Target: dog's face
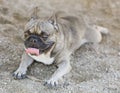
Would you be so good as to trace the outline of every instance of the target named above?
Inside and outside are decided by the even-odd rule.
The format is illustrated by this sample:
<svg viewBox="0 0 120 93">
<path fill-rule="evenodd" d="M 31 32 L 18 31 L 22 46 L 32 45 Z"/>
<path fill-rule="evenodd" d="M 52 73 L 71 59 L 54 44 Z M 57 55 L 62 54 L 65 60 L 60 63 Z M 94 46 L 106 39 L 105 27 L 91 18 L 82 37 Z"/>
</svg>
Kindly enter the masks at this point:
<svg viewBox="0 0 120 93">
<path fill-rule="evenodd" d="M 48 52 L 56 42 L 56 35 L 55 35 L 57 31 L 54 25 L 53 26 L 53 21 L 49 20 L 40 21 L 39 19 L 33 19 L 33 18 L 26 24 L 25 29 L 24 35 L 25 41 L 24 43 L 26 48 L 35 48 L 39 49 L 39 50 L 41 53 Z"/>
</svg>

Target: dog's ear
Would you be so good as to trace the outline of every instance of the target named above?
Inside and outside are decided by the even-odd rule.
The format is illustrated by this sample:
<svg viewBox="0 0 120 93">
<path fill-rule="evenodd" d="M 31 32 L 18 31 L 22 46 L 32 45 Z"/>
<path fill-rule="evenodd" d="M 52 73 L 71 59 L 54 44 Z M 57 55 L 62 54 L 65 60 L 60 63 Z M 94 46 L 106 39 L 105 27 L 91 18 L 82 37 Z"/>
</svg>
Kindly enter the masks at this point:
<svg viewBox="0 0 120 93">
<path fill-rule="evenodd" d="M 57 18 L 57 17 L 56 13 L 52 13 L 54 14 L 47 20 L 54 26 L 54 28 L 58 31 Z"/>
<path fill-rule="evenodd" d="M 57 18 L 56 13 L 51 14 L 53 15 L 48 19 L 49 22 L 53 24 L 53 25 L 57 23 Z"/>
<path fill-rule="evenodd" d="M 34 11 L 32 12 L 30 20 L 33 20 L 38 19 L 38 11 L 39 11 L 38 7 L 36 7 L 32 10 Z"/>
<path fill-rule="evenodd" d="M 30 14 L 31 16 L 29 20 L 25 26 L 24 30 L 26 31 L 34 25 L 36 21 L 37 18 L 38 20 L 38 7 L 36 7 L 32 10 L 34 11 Z"/>
</svg>

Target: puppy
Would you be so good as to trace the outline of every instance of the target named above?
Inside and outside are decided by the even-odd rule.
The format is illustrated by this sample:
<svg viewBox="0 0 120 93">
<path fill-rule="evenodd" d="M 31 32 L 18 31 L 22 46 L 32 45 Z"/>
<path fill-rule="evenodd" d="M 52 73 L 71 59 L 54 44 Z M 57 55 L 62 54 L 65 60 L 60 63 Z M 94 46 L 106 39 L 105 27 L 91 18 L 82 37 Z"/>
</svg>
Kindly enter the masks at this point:
<svg viewBox="0 0 120 93">
<path fill-rule="evenodd" d="M 78 16 L 72 16 L 66 15 L 62 13 L 57 13 L 53 15 L 53 16 L 46 20 L 42 20 L 38 18 L 31 18 L 29 22 L 25 25 L 25 30 L 24 34 L 25 38 L 25 43 L 24 41 L 25 48 L 34 48 L 39 49 L 40 55 L 38 56 L 26 53 L 26 52 L 23 53 L 20 65 L 18 69 L 13 73 L 14 78 L 18 79 L 22 79 L 26 77 L 26 73 L 28 66 L 30 66 L 33 62 L 35 60 L 44 64 L 49 65 L 53 63 L 54 62 L 57 64 L 58 68 L 51 77 L 45 84 L 49 86 L 55 86 L 57 85 L 60 78 L 61 78 L 71 70 L 70 59 L 70 55 L 77 49 L 82 45 L 86 43 L 92 42 L 93 43 L 97 43 L 101 42 L 102 38 L 101 32 L 102 33 L 107 34 L 108 32 L 109 31 L 105 28 L 98 26 L 95 25 L 91 26 L 86 25 L 86 24 L 83 17 L 82 16 L 76 17 Z"/>
</svg>

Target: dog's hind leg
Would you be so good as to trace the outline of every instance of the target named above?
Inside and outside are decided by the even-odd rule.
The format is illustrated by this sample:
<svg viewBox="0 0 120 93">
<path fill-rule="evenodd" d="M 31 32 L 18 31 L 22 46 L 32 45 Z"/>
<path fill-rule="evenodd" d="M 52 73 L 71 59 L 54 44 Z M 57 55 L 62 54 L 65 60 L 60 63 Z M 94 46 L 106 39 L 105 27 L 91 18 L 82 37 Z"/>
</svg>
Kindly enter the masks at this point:
<svg viewBox="0 0 120 93">
<path fill-rule="evenodd" d="M 98 42 L 99 44 L 102 40 L 102 34 L 108 34 L 108 32 L 109 32 L 107 28 L 102 27 L 100 26 L 95 25 L 87 27 L 84 37 L 81 41 L 81 45 L 83 45 L 85 43 L 93 43 L 92 48 L 93 46 L 93 48 L 97 53 L 98 47 Z"/>
<path fill-rule="evenodd" d="M 102 34 L 108 34 L 108 29 L 100 26 L 94 25 L 92 26 L 87 28 L 86 33 L 85 31 L 85 36 L 84 37 L 87 42 L 98 43 L 100 43 L 102 40 Z"/>
<path fill-rule="evenodd" d="M 93 25 L 93 29 L 102 33 L 103 34 L 108 34 L 109 32 L 107 28 L 101 26 L 95 25 Z"/>
</svg>

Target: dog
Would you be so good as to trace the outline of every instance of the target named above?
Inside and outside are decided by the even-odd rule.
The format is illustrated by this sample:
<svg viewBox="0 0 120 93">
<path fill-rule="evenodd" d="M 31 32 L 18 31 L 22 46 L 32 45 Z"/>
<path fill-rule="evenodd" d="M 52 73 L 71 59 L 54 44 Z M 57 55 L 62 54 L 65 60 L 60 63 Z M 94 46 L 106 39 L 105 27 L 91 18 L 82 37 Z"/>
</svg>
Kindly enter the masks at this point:
<svg viewBox="0 0 120 93">
<path fill-rule="evenodd" d="M 100 26 L 94 25 L 90 25 L 86 24 L 85 20 L 84 20 L 83 16 L 80 16 L 68 15 L 64 13 L 62 13 L 56 12 L 58 13 L 54 13 L 50 18 L 42 20 L 36 17 L 32 17 L 25 26 L 24 38 L 25 40 L 24 42 L 25 48 L 35 48 L 40 50 L 41 55 L 38 56 L 34 55 L 28 54 L 25 52 L 23 53 L 21 61 L 19 68 L 15 71 L 13 75 L 15 79 L 21 79 L 26 78 L 26 73 L 28 66 L 30 66 L 33 62 L 35 60 L 42 63 L 46 65 L 50 65 L 51 64 L 56 63 L 56 64 L 58 68 L 57 69 L 48 81 L 45 82 L 45 85 L 54 87 L 54 86 L 58 85 L 58 81 L 66 74 L 69 73 L 72 68 L 70 64 L 70 58 L 71 54 L 81 46 L 86 43 L 92 42 L 93 43 L 100 43 L 102 39 L 102 33 L 107 35 L 108 31 L 106 28 Z M 40 56 L 42 55 L 43 57 Z"/>
</svg>

